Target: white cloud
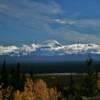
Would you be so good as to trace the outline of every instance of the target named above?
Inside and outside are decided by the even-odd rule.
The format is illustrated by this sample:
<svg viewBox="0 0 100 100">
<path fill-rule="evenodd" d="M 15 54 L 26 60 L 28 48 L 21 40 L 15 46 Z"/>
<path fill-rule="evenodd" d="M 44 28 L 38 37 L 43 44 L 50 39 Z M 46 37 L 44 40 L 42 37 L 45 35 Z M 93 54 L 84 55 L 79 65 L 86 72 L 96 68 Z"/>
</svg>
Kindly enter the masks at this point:
<svg viewBox="0 0 100 100">
<path fill-rule="evenodd" d="M 75 24 L 75 21 L 69 20 L 56 19 L 52 19 L 52 22 L 64 25 L 68 24 L 71 25 Z"/>
<path fill-rule="evenodd" d="M 60 36 L 60 40 L 61 38 L 63 42 L 66 43 L 69 41 L 69 42 L 76 43 L 93 43 L 100 44 L 100 40 L 99 36 L 95 35 L 95 32 L 94 34 L 90 34 L 86 32 L 87 33 L 82 33 L 75 30 L 71 30 L 69 27 L 65 26 L 58 28 L 52 30 L 52 31 L 54 34 L 54 35 L 58 36 L 56 35 Z"/>
<path fill-rule="evenodd" d="M 54 39 L 61 38 L 59 39 L 67 42 L 68 41 L 76 42 L 78 41 L 83 43 L 90 42 L 96 43 L 100 44 L 100 41 L 99 36 L 95 35 L 95 32 L 94 35 L 90 34 L 85 30 L 86 32 L 81 33 L 81 32 L 74 30 L 73 30 L 66 26 L 70 26 L 71 28 L 71 25 L 77 26 L 79 28 L 86 28 L 91 27 L 94 29 L 99 29 L 100 27 L 100 20 L 94 19 L 86 19 L 74 20 L 65 18 L 63 19 L 55 19 L 51 18 L 56 16 L 59 17 L 58 15 L 61 15 L 62 13 L 63 12 L 61 7 L 60 4 L 59 4 L 52 0 L 47 3 L 38 2 L 29 0 L 9 0 L 9 2 L 5 1 L 6 2 L 2 4 L 0 8 L 4 8 L 2 9 L 0 9 L 0 13 L 4 15 L 3 16 L 0 20 L 3 23 L 1 28 L 0 28 L 2 31 L 2 27 L 6 27 L 4 28 L 7 32 L 8 31 L 6 28 L 7 26 L 9 30 L 15 30 L 12 32 L 18 31 L 19 33 L 17 34 L 35 34 L 33 35 L 33 39 L 34 41 L 35 37 L 43 38 L 47 39 L 47 37 L 51 37 Z M 55 24 L 55 23 L 63 25 L 62 27 L 56 28 L 56 29 L 51 27 L 52 25 L 50 24 Z M 10 35 L 10 32 L 9 33 Z"/>
<path fill-rule="evenodd" d="M 67 25 L 65 24 L 73 25 L 81 27 L 84 27 L 82 28 L 86 27 L 89 28 L 87 27 L 91 27 L 95 29 L 96 28 L 100 28 L 100 19 L 78 19 L 80 20 L 76 19 L 78 20 L 66 19 L 53 19 L 52 21 L 56 23 L 64 25 L 63 24 Z"/>
<path fill-rule="evenodd" d="M 27 32 L 27 33 L 31 31 L 32 34 L 32 32 L 34 33 L 38 33 L 40 36 L 40 33 L 45 33 L 50 32 L 51 29 L 49 25 L 50 18 L 51 16 L 55 16 L 61 13 L 62 12 L 60 7 L 56 2 L 52 1 L 49 1 L 51 2 L 45 4 L 45 3 L 33 1 L 25 0 L 21 0 L 17 1 L 11 1 L 7 2 L 5 1 L 4 5 L 7 6 L 6 8 L 1 10 L 0 13 L 2 13 L 4 17 L 0 19 L 4 21 L 2 22 L 5 23 L 7 27 L 11 28 L 11 30 L 19 30 L 21 32 L 25 32 L 23 33 Z M 5 27 L 4 25 L 3 27 Z"/>
<path fill-rule="evenodd" d="M 52 23 L 55 23 L 63 25 L 59 28 L 55 28 L 54 33 L 60 35 L 61 39 L 62 37 L 65 42 L 65 40 L 68 41 L 76 42 L 89 43 L 87 42 L 91 43 L 95 43 L 100 44 L 100 37 L 99 33 L 98 35 L 95 33 L 93 33 L 91 34 L 87 32 L 90 31 L 92 31 L 87 28 L 90 28 L 96 30 L 98 29 L 100 32 L 100 20 L 88 19 L 73 20 L 69 19 L 52 19 Z M 77 29 L 70 28 L 73 26 L 77 27 L 75 28 Z M 84 30 L 80 32 L 81 31 L 77 31 L 80 30 L 80 29 Z M 95 30 L 94 32 L 96 32 Z M 88 31 L 87 30 L 88 29 Z"/>
</svg>

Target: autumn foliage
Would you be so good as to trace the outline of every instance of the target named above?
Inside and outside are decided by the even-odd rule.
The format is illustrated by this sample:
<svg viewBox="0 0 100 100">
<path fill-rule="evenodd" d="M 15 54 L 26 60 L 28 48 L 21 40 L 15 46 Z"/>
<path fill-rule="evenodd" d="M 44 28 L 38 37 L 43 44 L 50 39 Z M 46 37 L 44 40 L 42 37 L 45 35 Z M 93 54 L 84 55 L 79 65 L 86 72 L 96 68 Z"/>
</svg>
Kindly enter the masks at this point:
<svg viewBox="0 0 100 100">
<path fill-rule="evenodd" d="M 54 88 L 49 89 L 47 86 L 47 85 L 43 80 L 39 79 L 37 80 L 33 83 L 32 79 L 31 78 L 27 78 L 25 83 L 24 90 L 25 91 L 18 91 L 20 90 L 15 91 L 14 95 L 15 93 L 15 99 L 13 100 L 57 100 L 57 96 L 58 98 L 57 94 L 58 96 L 56 89 Z"/>
</svg>

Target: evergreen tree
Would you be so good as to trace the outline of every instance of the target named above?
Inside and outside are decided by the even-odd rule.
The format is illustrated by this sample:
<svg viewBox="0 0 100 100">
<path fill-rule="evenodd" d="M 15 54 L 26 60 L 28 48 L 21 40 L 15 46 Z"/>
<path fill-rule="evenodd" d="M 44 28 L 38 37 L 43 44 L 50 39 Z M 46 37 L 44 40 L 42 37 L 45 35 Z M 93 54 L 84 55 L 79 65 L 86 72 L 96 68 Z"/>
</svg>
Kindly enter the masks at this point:
<svg viewBox="0 0 100 100">
<path fill-rule="evenodd" d="M 20 77 L 20 90 L 23 91 L 25 84 L 26 78 L 25 74 L 21 74 L 23 75 Z"/>
<path fill-rule="evenodd" d="M 90 74 L 91 74 L 91 66 L 93 62 L 93 61 L 90 55 L 88 55 L 88 59 L 86 61 L 87 69 L 87 73 Z"/>
<path fill-rule="evenodd" d="M 16 70 L 16 82 L 17 80 L 16 88 L 19 89 L 21 88 L 21 80 L 20 67 L 20 63 L 17 63 Z"/>
<path fill-rule="evenodd" d="M 14 68 L 12 68 L 11 71 L 11 84 L 14 88 L 16 91 L 16 83 L 17 85 L 16 77 L 16 73 Z"/>
<path fill-rule="evenodd" d="M 20 79 L 20 63 L 17 63 L 17 65 L 15 69 L 13 68 L 12 67 L 11 74 L 12 78 L 11 81 L 13 82 L 11 82 L 15 90 L 16 90 L 20 88 L 20 84 L 21 80 Z"/>
<path fill-rule="evenodd" d="M 97 72 L 96 74 L 94 66 L 92 66 L 93 61 L 91 57 L 89 55 L 87 61 L 86 59 L 87 69 L 87 75 L 85 77 L 83 85 L 84 83 L 84 95 L 89 96 L 95 96 L 96 94 L 96 84 Z"/>
<path fill-rule="evenodd" d="M 17 85 L 16 83 L 16 88 L 22 91 L 24 89 L 25 79 L 25 75 L 21 73 L 20 69 L 21 67 L 20 63 L 17 63 L 16 75 Z"/>
<path fill-rule="evenodd" d="M 69 94 L 74 95 L 75 89 L 74 85 L 73 76 L 71 72 L 70 76 L 69 89 Z"/>
<path fill-rule="evenodd" d="M 6 60 L 4 60 L 1 71 L 1 81 L 4 85 L 3 86 L 5 89 L 8 85 L 8 81 L 9 75 L 6 68 Z"/>
</svg>

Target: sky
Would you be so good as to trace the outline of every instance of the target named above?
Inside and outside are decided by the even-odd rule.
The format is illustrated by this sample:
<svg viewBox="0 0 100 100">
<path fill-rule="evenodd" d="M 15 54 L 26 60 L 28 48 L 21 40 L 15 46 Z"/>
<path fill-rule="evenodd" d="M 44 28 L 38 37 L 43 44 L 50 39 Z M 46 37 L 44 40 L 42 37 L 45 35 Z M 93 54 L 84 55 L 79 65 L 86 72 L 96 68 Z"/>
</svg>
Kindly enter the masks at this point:
<svg viewBox="0 0 100 100">
<path fill-rule="evenodd" d="M 63 44 L 83 43 L 93 43 L 100 44 L 100 0 L 0 0 L 0 45 L 12 45 L 10 44 L 18 45 L 34 43 L 39 43 L 43 41 L 50 40 L 56 40 Z"/>
</svg>

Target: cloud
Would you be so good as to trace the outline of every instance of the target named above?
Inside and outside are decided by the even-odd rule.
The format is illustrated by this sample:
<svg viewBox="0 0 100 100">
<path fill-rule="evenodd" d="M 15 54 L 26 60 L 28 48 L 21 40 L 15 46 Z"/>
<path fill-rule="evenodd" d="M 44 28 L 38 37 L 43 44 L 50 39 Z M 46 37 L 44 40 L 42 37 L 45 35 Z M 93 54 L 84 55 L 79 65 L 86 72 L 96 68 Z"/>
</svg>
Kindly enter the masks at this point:
<svg viewBox="0 0 100 100">
<path fill-rule="evenodd" d="M 65 40 L 66 42 L 69 41 L 72 43 L 93 43 L 100 44 L 100 40 L 99 36 L 98 36 L 91 34 L 87 33 L 83 33 L 73 30 L 71 30 L 66 27 L 63 27 L 59 29 L 55 29 L 55 34 L 60 35 L 60 38 L 62 38 L 64 42 Z"/>
<path fill-rule="evenodd" d="M 61 25 L 60 28 L 55 28 L 55 33 L 61 36 L 64 40 L 65 42 L 65 40 L 68 41 L 76 42 L 89 43 L 87 42 L 91 43 L 95 43 L 100 44 L 100 34 L 99 36 L 100 28 L 99 30 L 100 26 L 100 20 L 98 19 L 82 19 L 78 20 L 68 19 L 52 19 L 52 23 L 56 24 Z M 97 29 L 98 31 L 98 32 L 96 31 Z"/>
<path fill-rule="evenodd" d="M 68 24 L 71 25 L 75 24 L 75 22 L 71 20 L 67 20 L 57 19 L 52 19 L 52 22 L 64 25 Z"/>
<path fill-rule="evenodd" d="M 88 27 L 95 28 L 100 28 L 100 19 L 78 19 L 80 20 L 76 19 L 78 20 L 66 19 L 54 19 L 51 21 L 59 24 L 66 25 L 66 24 L 78 26 L 82 28 Z"/>
<path fill-rule="evenodd" d="M 3 9 L 5 9 L 7 6 L 3 4 L 0 4 L 0 10 Z"/>
<path fill-rule="evenodd" d="M 45 3 L 46 2 L 39 2 L 36 0 L 14 0 L 10 0 L 8 1 L 4 0 L 2 4 L 0 6 L 0 40 L 5 40 L 5 38 L 3 38 L 8 35 L 12 37 L 8 40 L 12 40 L 13 37 L 15 37 L 17 41 L 23 41 L 28 39 L 30 42 L 30 38 L 34 40 L 46 40 L 49 38 L 63 41 L 65 42 L 72 41 L 72 43 L 77 41 L 86 43 L 87 42 L 100 43 L 99 35 L 95 35 L 95 33 L 92 34 L 88 33 L 86 28 L 90 28 L 89 27 L 95 30 L 99 30 L 97 31 L 100 32 L 100 20 L 98 19 L 68 19 L 67 17 L 65 18 L 60 19 L 59 17 L 64 11 L 59 3 L 55 2 L 55 0 L 52 0 Z M 80 29 L 82 31 L 77 31 Z M 3 32 L 5 36 L 3 37 Z M 21 40 L 20 39 L 20 37 L 22 37 Z M 55 27 L 51 27 L 54 26 L 55 24 Z M 22 38 L 25 37 L 26 35 L 26 38 Z M 12 35 L 15 34 L 17 35 Z M 58 26 L 60 27 L 57 27 Z M 74 27 L 76 28 L 73 28 Z"/>
<path fill-rule="evenodd" d="M 4 9 L 0 10 L 0 12 L 2 16 L 0 16 L 1 20 L 0 21 L 3 20 L 4 25 L 6 24 L 6 28 L 5 26 L 3 26 L 8 32 L 8 28 L 7 30 L 8 27 L 11 31 L 15 31 L 19 30 L 20 34 L 22 32 L 25 33 L 23 32 L 27 33 L 30 32 L 37 33 L 35 32 L 40 33 L 40 32 L 42 33 L 50 31 L 49 23 L 50 17 L 58 15 L 60 12 L 61 14 L 61 9 L 59 5 L 55 2 L 54 1 L 50 1 L 50 2 L 45 4 L 45 3 L 33 1 L 25 0 L 20 0 L 14 1 L 10 0 L 9 2 L 5 1 L 6 2 L 2 5 L 8 6 Z"/>
<path fill-rule="evenodd" d="M 90 27 L 95 29 L 96 28 L 100 28 L 100 19 L 81 19 L 76 21 L 75 20 L 75 24 L 81 27 Z"/>
</svg>

